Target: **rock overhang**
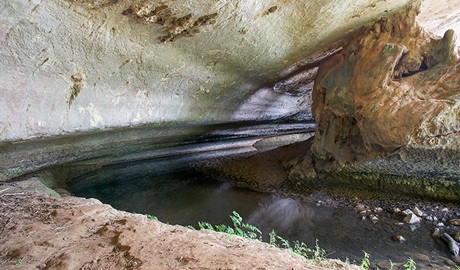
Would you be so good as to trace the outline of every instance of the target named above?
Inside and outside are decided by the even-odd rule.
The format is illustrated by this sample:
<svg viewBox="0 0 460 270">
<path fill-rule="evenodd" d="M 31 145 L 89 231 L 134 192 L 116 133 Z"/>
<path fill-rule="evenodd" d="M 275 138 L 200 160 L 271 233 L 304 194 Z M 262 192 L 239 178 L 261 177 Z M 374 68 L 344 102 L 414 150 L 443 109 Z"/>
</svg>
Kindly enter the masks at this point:
<svg viewBox="0 0 460 270">
<path fill-rule="evenodd" d="M 294 105 L 285 110 L 275 109 L 290 103 L 289 95 L 264 94 L 265 102 L 254 102 L 260 89 L 268 85 L 270 89 L 303 59 L 307 59 L 317 52 L 335 50 L 334 43 L 365 24 L 404 6 L 409 1 L 350 1 L 346 2 L 330 0 L 301 2 L 297 1 L 194 1 L 56 1 L 52 0 L 36 1 L 15 0 L 1 2 L 2 17 L 0 21 L 1 63 L 2 77 L 0 81 L 2 110 L 0 140 L 9 141 L 115 127 L 167 122 L 226 122 L 238 119 L 275 119 L 298 113 Z M 148 21 L 151 17 L 141 13 L 143 19 L 128 15 L 126 11 L 137 5 L 147 5 L 168 8 L 170 21 L 162 25 Z M 185 25 L 183 18 L 190 18 L 192 26 L 166 42 L 161 40 L 165 33 L 183 30 L 176 25 Z M 255 106 L 244 106 L 248 103 L 253 104 L 266 113 L 250 115 Z M 198 23 L 211 14 L 213 23 Z"/>
<path fill-rule="evenodd" d="M 183 135 L 184 141 L 210 129 L 199 127 L 222 123 L 281 120 L 303 121 L 312 119 L 311 106 L 311 92 L 321 60 L 339 51 L 344 47 L 352 33 L 370 22 L 387 17 L 408 5 L 418 6 L 418 1 L 343 1 L 327 0 L 312 2 L 284 1 L 258 2 L 212 1 L 202 0 L 191 3 L 184 1 L 165 2 L 151 1 L 57 1 L 51 0 L 35 1 L 15 0 L 1 2 L 0 37 L 0 70 L 0 108 L 0 143 L 4 146 L 2 158 L 7 159 L 14 150 L 16 141 L 27 140 L 32 146 L 41 145 L 40 137 L 51 137 L 50 142 L 64 135 L 63 143 L 39 158 L 23 161 L 13 175 L 19 175 L 30 161 L 32 165 L 26 172 L 56 164 L 103 156 L 126 155 L 130 150 L 117 151 L 110 147 L 87 154 L 102 141 L 98 148 L 116 145 L 120 134 L 134 137 L 124 137 L 123 142 L 140 139 L 144 142 L 163 141 L 165 133 L 163 127 L 190 125 Z M 449 27 L 458 28 L 457 3 L 445 2 L 446 7 L 435 10 L 428 0 L 423 2 L 419 22 L 435 34 Z M 153 16 L 166 11 L 161 23 Z M 84 137 L 84 145 L 73 139 Z M 14 159 L 2 164 L 11 164 Z"/>
</svg>

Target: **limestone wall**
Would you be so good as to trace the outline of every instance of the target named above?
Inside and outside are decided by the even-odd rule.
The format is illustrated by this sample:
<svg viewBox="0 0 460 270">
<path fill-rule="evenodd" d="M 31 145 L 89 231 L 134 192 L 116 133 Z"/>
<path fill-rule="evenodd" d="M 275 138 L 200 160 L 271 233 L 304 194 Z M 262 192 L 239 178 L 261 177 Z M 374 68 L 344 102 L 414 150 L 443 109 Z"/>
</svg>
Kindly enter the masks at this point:
<svg viewBox="0 0 460 270">
<path fill-rule="evenodd" d="M 191 1 L 148 1 L 32 0 L 9 0 L 0 2 L 0 142 L 123 126 L 129 126 L 147 123 L 179 122 L 223 122 L 235 119 L 272 119 L 298 113 L 302 98 L 276 93 L 270 90 L 278 80 L 292 71 L 298 61 L 322 49 L 327 49 L 329 44 L 366 23 L 403 6 L 408 1 L 390 0 L 373 4 L 369 1 L 341 0 L 303 1 L 276 0 L 266 1 L 201 0 Z M 157 12 L 167 6 L 162 26 L 152 12 L 157 8 Z M 268 93 L 257 94 L 258 90 L 268 86 Z"/>
</svg>

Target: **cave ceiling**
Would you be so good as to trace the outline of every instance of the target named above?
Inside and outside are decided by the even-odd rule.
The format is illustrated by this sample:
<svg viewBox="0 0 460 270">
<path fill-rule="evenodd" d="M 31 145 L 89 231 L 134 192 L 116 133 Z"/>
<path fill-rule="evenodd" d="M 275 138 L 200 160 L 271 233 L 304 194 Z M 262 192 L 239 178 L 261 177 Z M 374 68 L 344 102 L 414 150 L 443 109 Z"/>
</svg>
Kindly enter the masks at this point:
<svg viewBox="0 0 460 270">
<path fill-rule="evenodd" d="M 395 12 L 407 4 L 408 0 L 363 1 L 345 0 L 297 1 L 293 0 L 249 1 L 219 0 L 165 1 L 102 0 L 98 1 L 74 0 L 67 1 L 49 0 L 11 0 L 0 2 L 0 109 L 0 141 L 9 141 L 101 129 L 156 123 L 217 123 L 248 120 L 254 121 L 290 118 L 299 120 L 311 118 L 309 97 L 318 64 L 321 59 L 341 49 L 344 38 L 364 25 Z M 460 1 L 427 1 L 422 2 L 419 22 L 429 31 L 440 36 L 448 28 L 459 29 Z"/>
</svg>

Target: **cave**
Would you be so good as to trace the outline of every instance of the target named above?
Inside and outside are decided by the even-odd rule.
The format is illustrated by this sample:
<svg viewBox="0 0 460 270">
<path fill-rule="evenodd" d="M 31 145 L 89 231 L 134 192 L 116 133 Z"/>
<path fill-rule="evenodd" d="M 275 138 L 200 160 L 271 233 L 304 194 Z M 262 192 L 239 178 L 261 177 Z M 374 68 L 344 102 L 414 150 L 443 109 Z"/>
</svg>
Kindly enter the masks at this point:
<svg viewBox="0 0 460 270">
<path fill-rule="evenodd" d="M 85 0 L 9 0 L 0 2 L 0 112 L 0 264 L 2 268 L 75 269 L 411 269 L 459 269 L 460 215 L 460 50 L 457 40 L 460 29 L 460 1 L 405 0 L 237 1 Z"/>
</svg>

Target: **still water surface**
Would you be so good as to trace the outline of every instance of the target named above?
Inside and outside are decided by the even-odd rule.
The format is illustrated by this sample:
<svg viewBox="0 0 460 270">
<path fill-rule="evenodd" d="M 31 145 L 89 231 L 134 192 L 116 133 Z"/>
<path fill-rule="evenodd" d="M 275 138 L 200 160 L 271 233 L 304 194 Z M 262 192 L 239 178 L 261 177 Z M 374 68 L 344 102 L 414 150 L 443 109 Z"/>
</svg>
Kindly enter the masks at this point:
<svg viewBox="0 0 460 270">
<path fill-rule="evenodd" d="M 284 238 L 302 241 L 313 247 L 317 238 L 320 247 L 324 248 L 330 258 L 360 262 L 363 257 L 363 250 L 371 254 L 371 261 L 382 269 L 389 267 L 389 260 L 395 263 L 405 262 L 410 257 L 417 261 L 417 269 L 452 269 L 445 264 L 445 259 L 450 257 L 447 247 L 441 240 L 432 238 L 431 234 L 435 225 L 427 224 L 417 227 L 411 227 L 407 225 L 395 225 L 398 221 L 389 214 L 382 213 L 377 223 L 361 219 L 354 209 L 319 206 L 298 201 L 294 199 L 238 188 L 211 178 L 189 168 L 190 157 L 176 157 L 128 164 L 114 165 L 88 173 L 72 181 L 71 192 L 76 196 L 96 198 L 118 209 L 132 212 L 155 215 L 162 221 L 170 224 L 189 225 L 197 227 L 197 221 L 205 221 L 214 224 L 231 224 L 229 216 L 234 210 L 241 214 L 245 222 L 250 223 L 260 228 L 266 238 L 272 229 Z M 396 235 L 402 235 L 407 241 L 402 244 L 391 239 Z"/>
</svg>

